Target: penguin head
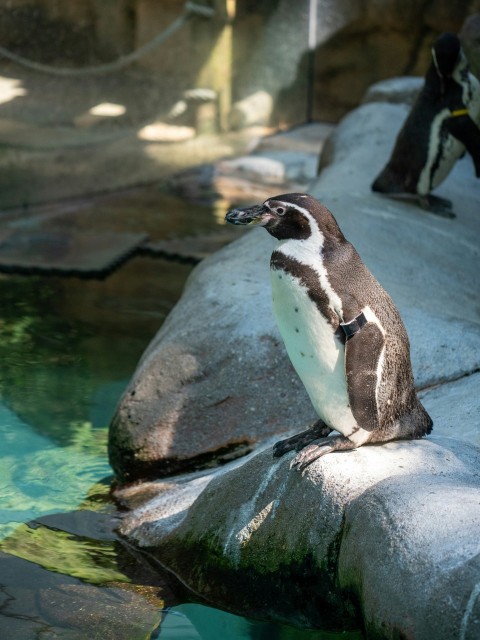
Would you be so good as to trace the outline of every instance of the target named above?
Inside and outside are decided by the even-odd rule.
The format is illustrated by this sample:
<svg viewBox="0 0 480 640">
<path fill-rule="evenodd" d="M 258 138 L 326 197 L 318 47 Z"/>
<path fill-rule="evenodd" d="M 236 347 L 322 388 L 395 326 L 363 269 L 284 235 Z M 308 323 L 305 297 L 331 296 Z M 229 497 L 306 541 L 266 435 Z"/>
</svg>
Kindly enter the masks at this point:
<svg viewBox="0 0 480 640">
<path fill-rule="evenodd" d="M 461 46 L 458 36 L 447 31 L 437 38 L 432 48 L 432 57 L 434 66 L 437 73 L 442 79 L 450 77 L 453 73 L 461 57 Z"/>
<path fill-rule="evenodd" d="M 279 240 L 293 239 L 298 240 L 305 240 L 320 233 L 322 239 L 326 235 L 333 236 L 340 240 L 344 238 L 333 216 L 327 208 L 309 194 L 291 193 L 275 196 L 266 200 L 263 204 L 241 209 L 237 208 L 228 212 L 225 219 L 229 223 L 239 225 L 259 225 L 264 227 L 271 235 Z"/>
</svg>

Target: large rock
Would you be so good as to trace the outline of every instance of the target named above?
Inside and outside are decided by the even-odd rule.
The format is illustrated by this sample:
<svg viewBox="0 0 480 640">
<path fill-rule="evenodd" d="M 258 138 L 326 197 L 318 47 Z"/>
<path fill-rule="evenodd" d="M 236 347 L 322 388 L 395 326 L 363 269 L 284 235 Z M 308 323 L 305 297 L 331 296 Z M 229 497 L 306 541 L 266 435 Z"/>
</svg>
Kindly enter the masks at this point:
<svg viewBox="0 0 480 640">
<path fill-rule="evenodd" d="M 478 585 L 480 570 L 480 475 L 480 450 L 457 440 L 439 437 L 415 442 L 398 442 L 377 446 L 366 446 L 347 454 L 328 455 L 312 464 L 303 474 L 288 469 L 292 454 L 273 461 L 270 450 L 263 451 L 231 471 L 218 473 L 187 511 L 188 501 L 157 499 L 125 518 L 123 532 L 175 572 L 182 581 L 213 604 L 252 617 L 268 618 L 305 627 L 366 628 L 368 638 L 434 640 L 477 639 L 480 628 L 480 607 Z"/>
<path fill-rule="evenodd" d="M 183 298 L 146 353 L 118 409 L 110 441 L 112 461 L 123 480 L 180 465 L 178 453 L 183 446 L 184 464 L 198 462 L 204 447 L 236 442 L 232 435 L 242 429 L 259 450 L 213 471 L 117 488 L 116 496 L 133 509 L 123 519 L 122 532 L 135 544 L 143 547 L 210 603 L 246 615 L 283 621 L 304 627 L 364 628 L 368 639 L 473 640 L 480 634 L 480 473 L 480 443 L 478 394 L 480 347 L 478 304 L 471 287 L 477 277 L 478 250 L 472 239 L 479 234 L 478 187 L 470 158 L 461 160 L 439 191 L 453 201 L 457 219 L 447 221 L 408 204 L 385 199 L 370 192 L 370 183 L 383 165 L 408 109 L 402 104 L 368 103 L 349 115 L 335 132 L 321 176 L 310 190 L 333 210 L 342 228 L 399 306 L 410 335 L 413 366 L 423 403 L 434 419 L 434 435 L 420 441 L 396 442 L 323 457 L 300 474 L 289 469 L 292 453 L 275 461 L 270 450 L 276 431 L 307 420 L 311 407 L 287 360 L 271 316 L 268 259 L 273 240 L 258 229 L 204 262 L 193 274 Z M 195 423 L 212 427 L 211 432 L 191 428 Z M 189 417 L 198 415 L 200 423 L 188 422 Z M 276 378 L 269 380 L 269 365 Z"/>
<path fill-rule="evenodd" d="M 244 454 L 264 439 L 291 429 L 298 429 L 316 417 L 305 392 L 289 362 L 271 312 L 268 261 L 274 242 L 263 229 L 256 229 L 203 262 L 192 274 L 182 298 L 142 358 L 130 384 L 120 402 L 110 430 L 110 455 L 113 468 L 122 481 L 161 475 L 188 468 L 203 466 Z M 325 202 L 376 277 L 391 294 L 400 309 L 409 333 L 416 384 L 422 388 L 460 377 L 478 369 L 480 362 L 479 304 L 471 289 L 478 276 L 478 247 L 473 239 L 479 235 L 478 187 L 470 157 L 462 158 L 438 192 L 452 200 L 458 217 L 453 221 L 435 216 L 409 204 L 386 199 L 370 192 L 370 184 L 389 156 L 396 135 L 409 109 L 404 104 L 367 103 L 346 117 L 336 131 L 329 146 L 328 163 L 309 191 Z"/>
</svg>

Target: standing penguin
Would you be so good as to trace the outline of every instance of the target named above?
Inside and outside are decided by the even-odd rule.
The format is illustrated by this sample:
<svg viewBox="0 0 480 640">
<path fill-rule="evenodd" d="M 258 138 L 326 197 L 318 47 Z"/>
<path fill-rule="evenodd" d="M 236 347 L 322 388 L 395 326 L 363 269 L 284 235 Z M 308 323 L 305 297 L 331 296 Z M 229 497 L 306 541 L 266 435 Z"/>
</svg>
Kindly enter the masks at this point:
<svg viewBox="0 0 480 640">
<path fill-rule="evenodd" d="M 431 431 L 432 421 L 418 399 L 415 391 L 409 351 L 409 340 L 397 309 L 391 299 L 365 266 L 353 246 L 346 240 L 333 216 L 326 207 L 309 195 L 292 193 L 270 198 L 261 205 L 229 211 L 225 220 L 236 225 L 262 225 L 279 242 L 272 254 L 270 263 L 274 314 L 289 357 L 305 387 L 319 418 L 307 431 L 277 443 L 274 448 L 274 456 L 280 456 L 293 449 L 300 451 L 291 464 L 300 470 L 324 454 L 340 450 L 348 450 L 366 444 L 401 439 L 420 438 Z M 340 435 L 326 437 L 335 429 Z"/>
<path fill-rule="evenodd" d="M 398 135 L 390 160 L 372 184 L 372 190 L 394 197 L 416 196 L 422 207 L 438 214 L 454 217 L 449 201 L 430 194 L 448 175 L 459 157 L 467 150 L 472 157 L 475 167 L 476 176 L 480 177 L 480 88 L 480 82 L 470 73 L 457 36 L 451 33 L 445 33 L 436 40 L 432 49 L 432 62 L 427 72 L 424 85 Z"/>
</svg>

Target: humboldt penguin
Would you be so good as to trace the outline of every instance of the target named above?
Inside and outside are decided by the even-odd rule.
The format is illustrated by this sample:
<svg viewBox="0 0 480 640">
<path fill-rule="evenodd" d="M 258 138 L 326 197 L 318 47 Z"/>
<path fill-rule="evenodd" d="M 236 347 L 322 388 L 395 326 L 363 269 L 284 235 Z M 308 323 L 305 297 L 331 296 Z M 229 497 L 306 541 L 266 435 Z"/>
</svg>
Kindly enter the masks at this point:
<svg viewBox="0 0 480 640">
<path fill-rule="evenodd" d="M 476 176 L 480 176 L 480 82 L 470 73 L 457 36 L 451 33 L 444 33 L 435 42 L 432 49 L 432 61 L 426 75 L 423 87 L 398 135 L 390 158 L 387 164 L 372 184 L 372 190 L 393 197 L 414 197 L 423 208 L 447 217 L 454 217 L 451 202 L 429 193 L 447 177 L 457 160 L 467 151 L 473 159 Z"/>
<path fill-rule="evenodd" d="M 394 303 L 363 263 L 352 244 L 346 240 L 331 212 L 322 204 L 307 194 L 291 193 L 270 198 L 260 205 L 228 211 L 226 221 L 236 225 L 262 225 L 278 242 L 270 258 L 270 268 L 274 314 L 290 360 L 303 383 L 319 419 L 304 432 L 276 443 L 273 455 L 277 457 L 293 449 L 300 451 L 292 462 L 292 467 L 302 470 L 313 461 L 327 453 L 353 449 L 364 444 L 423 437 L 431 431 L 432 421 L 416 395 L 410 357 L 408 336 Z M 330 435 L 333 430 L 339 435 Z"/>
</svg>

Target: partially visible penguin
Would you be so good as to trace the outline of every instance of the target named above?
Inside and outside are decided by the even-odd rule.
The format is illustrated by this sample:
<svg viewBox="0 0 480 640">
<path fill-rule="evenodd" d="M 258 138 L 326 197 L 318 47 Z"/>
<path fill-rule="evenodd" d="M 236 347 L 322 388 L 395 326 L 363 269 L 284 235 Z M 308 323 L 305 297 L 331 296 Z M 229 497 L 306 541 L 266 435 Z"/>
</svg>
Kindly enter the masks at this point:
<svg viewBox="0 0 480 640">
<path fill-rule="evenodd" d="M 398 135 L 390 160 L 372 184 L 372 190 L 394 197 L 401 197 L 410 194 L 416 196 L 421 206 L 441 215 L 454 216 L 449 201 L 430 194 L 448 175 L 459 157 L 467 150 L 472 157 L 475 167 L 476 177 L 480 176 L 480 82 L 470 73 L 457 36 L 451 33 L 445 33 L 436 40 L 432 49 L 432 61 L 426 75 L 424 85 Z"/>
<path fill-rule="evenodd" d="M 308 430 L 275 444 L 274 455 L 278 457 L 293 449 L 300 451 L 291 464 L 300 470 L 322 455 L 335 451 L 353 449 L 364 444 L 423 437 L 431 431 L 432 421 L 416 395 L 410 359 L 409 340 L 398 311 L 391 299 L 365 266 L 353 246 L 346 240 L 333 216 L 326 207 L 309 195 L 293 193 L 271 197 L 261 205 L 229 211 L 225 219 L 235 225 L 261 225 L 279 241 L 271 256 L 270 263 L 274 315 L 291 361 L 303 383 L 319 418 Z M 338 435 L 328 436 L 334 430 Z"/>
</svg>

